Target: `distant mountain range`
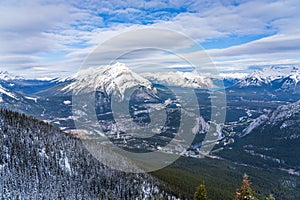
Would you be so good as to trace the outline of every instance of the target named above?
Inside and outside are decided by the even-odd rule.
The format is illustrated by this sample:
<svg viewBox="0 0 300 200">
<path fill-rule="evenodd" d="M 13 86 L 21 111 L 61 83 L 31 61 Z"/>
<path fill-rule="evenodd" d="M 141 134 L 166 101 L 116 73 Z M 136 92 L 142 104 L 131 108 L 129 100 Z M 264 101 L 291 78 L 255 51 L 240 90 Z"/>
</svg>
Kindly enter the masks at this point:
<svg viewBox="0 0 300 200">
<path fill-rule="evenodd" d="M 300 99 L 300 72 L 299 68 L 295 66 L 283 67 L 269 67 L 249 74 L 241 73 L 221 73 L 216 75 L 210 74 L 200 74 L 197 72 L 169 72 L 138 74 L 129 69 L 125 64 L 119 63 L 109 66 L 105 66 L 85 69 L 70 77 L 51 79 L 26 79 L 22 77 L 12 75 L 7 72 L 0 72 L 0 104 L 2 108 L 6 108 L 33 115 L 41 119 L 65 124 L 65 126 L 70 126 L 72 113 L 72 94 L 98 90 L 107 93 L 108 96 L 113 94 L 122 98 L 126 90 L 133 87 L 138 87 L 147 88 L 155 97 L 156 84 L 175 87 L 198 89 L 203 90 L 207 90 L 224 84 L 226 91 L 228 101 L 239 101 L 244 102 L 263 101 L 267 102 L 272 101 L 281 101 L 294 102 Z M 57 109 L 53 109 L 54 105 Z"/>
<path fill-rule="evenodd" d="M 211 88 L 215 87 L 212 80 L 204 75 L 202 75 L 195 71 L 191 72 L 185 72 L 175 71 L 173 72 L 160 72 L 146 73 L 142 74 L 143 77 L 151 81 L 152 82 L 162 84 L 168 86 L 173 86 L 189 88 Z"/>
<path fill-rule="evenodd" d="M 288 91 L 298 92 L 300 87 L 299 80 L 300 82 L 300 69 L 294 66 L 290 66 L 290 67 L 283 68 L 273 67 L 264 68 L 264 69 L 259 71 L 255 71 L 239 81 L 233 86 L 241 88 L 252 87 L 266 87 L 270 89 Z"/>
<path fill-rule="evenodd" d="M 23 77 L 19 76 L 15 76 L 11 74 L 6 71 L 0 71 L 0 80 L 6 81 L 13 80 L 20 80 L 24 79 Z"/>
<path fill-rule="evenodd" d="M 120 63 L 109 66 L 104 66 L 96 68 L 91 68 L 85 69 L 72 76 L 63 78 L 43 79 L 26 79 L 20 76 L 14 76 L 5 71 L 5 72 L 0 71 L 0 77 L 1 85 L 16 92 L 19 92 L 27 94 L 33 94 L 42 90 L 45 90 L 53 86 L 67 82 L 72 82 L 77 79 L 76 86 L 74 83 L 64 89 L 69 91 L 75 88 L 80 89 L 93 87 L 93 89 L 98 88 L 105 87 L 109 93 L 116 90 L 122 91 L 131 85 L 142 85 L 148 87 L 153 83 L 157 83 L 172 86 L 196 88 L 208 88 L 215 87 L 214 82 L 221 80 L 227 83 L 227 87 L 236 87 L 240 88 L 269 86 L 275 89 L 285 89 L 297 87 L 300 80 L 300 69 L 295 66 L 282 67 L 274 66 L 266 67 L 261 70 L 257 70 L 249 74 L 245 73 L 229 73 L 209 74 L 205 73 L 201 74 L 198 72 L 183 72 L 179 71 L 167 72 L 158 72 L 137 74 L 131 70 L 124 64 Z M 28 87 L 33 88 L 30 91 Z"/>
</svg>

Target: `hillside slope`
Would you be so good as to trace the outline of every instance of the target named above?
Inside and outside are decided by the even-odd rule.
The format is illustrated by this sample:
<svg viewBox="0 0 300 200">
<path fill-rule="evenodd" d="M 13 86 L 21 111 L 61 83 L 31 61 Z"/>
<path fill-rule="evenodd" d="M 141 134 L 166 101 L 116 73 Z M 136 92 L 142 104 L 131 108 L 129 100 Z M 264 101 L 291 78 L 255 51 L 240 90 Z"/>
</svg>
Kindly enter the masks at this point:
<svg viewBox="0 0 300 200">
<path fill-rule="evenodd" d="M 0 142 L 1 148 L 0 155 L 1 185 L 0 195 L 2 199 L 11 199 L 15 198 L 30 199 L 97 199 L 134 199 L 138 198 L 147 199 L 155 199 L 164 194 L 159 188 L 159 182 L 147 174 L 128 174 L 110 169 L 99 162 L 84 148 L 80 140 L 74 138 L 62 132 L 50 125 L 32 118 L 21 115 L 15 112 L 0 110 L 0 130 L 1 138 Z"/>
</svg>

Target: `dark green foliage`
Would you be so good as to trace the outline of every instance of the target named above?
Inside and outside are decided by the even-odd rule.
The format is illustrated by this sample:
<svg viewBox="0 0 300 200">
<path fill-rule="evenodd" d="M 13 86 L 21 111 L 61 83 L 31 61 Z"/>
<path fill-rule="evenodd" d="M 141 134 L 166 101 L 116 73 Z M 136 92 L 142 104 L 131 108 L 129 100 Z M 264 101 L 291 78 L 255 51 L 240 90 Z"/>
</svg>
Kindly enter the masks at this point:
<svg viewBox="0 0 300 200">
<path fill-rule="evenodd" d="M 197 188 L 201 182 L 205 182 L 207 193 L 210 199 L 233 199 L 234 197 L 235 188 L 238 187 L 239 177 L 239 172 L 235 172 L 235 170 L 228 170 L 227 167 L 231 166 L 230 164 L 209 159 L 197 159 L 182 157 L 170 166 L 161 170 L 151 173 L 161 179 L 163 182 L 167 183 L 164 189 L 169 193 L 179 197 L 183 199 L 193 199 Z"/>
<path fill-rule="evenodd" d="M 268 194 L 272 193 L 276 199 L 286 200 L 295 199 L 300 199 L 300 192 L 299 188 L 292 189 L 284 183 L 292 183 L 299 186 L 300 183 L 296 176 L 289 175 L 285 172 L 279 170 L 265 169 L 239 165 L 225 160 L 212 159 L 208 158 L 200 159 L 182 157 L 168 167 L 152 173 L 160 179 L 166 184 L 164 190 L 171 194 L 182 198 L 183 199 L 193 199 L 193 195 L 199 183 L 204 182 L 207 190 L 207 193 L 210 199 L 224 200 L 235 199 L 236 188 L 240 187 L 241 178 L 245 172 L 251 175 L 252 188 L 257 198 L 262 200 L 265 199 Z"/>
</svg>

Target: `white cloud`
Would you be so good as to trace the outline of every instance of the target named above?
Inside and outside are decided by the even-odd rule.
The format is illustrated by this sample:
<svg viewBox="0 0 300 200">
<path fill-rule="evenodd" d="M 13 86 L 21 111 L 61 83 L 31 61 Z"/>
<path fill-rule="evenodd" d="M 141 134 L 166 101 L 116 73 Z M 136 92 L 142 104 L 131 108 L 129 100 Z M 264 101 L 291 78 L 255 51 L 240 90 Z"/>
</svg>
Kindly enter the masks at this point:
<svg viewBox="0 0 300 200">
<path fill-rule="evenodd" d="M 208 50 L 207 52 L 215 62 L 215 64 L 221 68 L 227 69 L 228 68 L 238 70 L 245 70 L 249 66 L 256 65 L 291 64 L 299 65 L 300 63 L 299 57 L 300 57 L 300 35 L 286 35 L 280 34 L 264 38 L 251 42 L 240 45 L 227 48 L 223 49 L 218 49 Z"/>
<path fill-rule="evenodd" d="M 299 60 L 299 49 L 300 19 L 298 14 L 299 6 L 299 1 L 295 0 L 285 1 L 238 1 L 234 3 L 225 0 L 204 2 L 200 1 L 182 1 L 178 0 L 162 1 L 136 1 L 106 0 L 102 1 L 94 0 L 72 0 L 68 1 L 52 0 L 39 1 L 35 0 L 13 1 L 3 0 L 0 4 L 0 66 L 4 66 L 9 71 L 18 71 L 23 68 L 22 73 L 30 74 L 39 67 L 48 69 L 47 73 L 54 76 L 72 72 L 78 69 L 86 56 L 98 45 L 120 33 L 142 27 L 160 27 L 174 30 L 187 35 L 198 42 L 206 41 L 210 39 L 235 37 L 251 35 L 274 35 L 259 40 L 237 46 L 224 49 L 209 50 L 208 53 L 217 64 L 227 70 L 232 69 L 246 69 L 248 65 L 268 63 L 284 63 L 291 62 L 296 64 Z M 115 53 L 116 47 L 120 50 L 130 47 L 142 47 L 157 43 L 164 47 L 170 48 L 183 45 L 175 37 L 160 41 L 154 38 L 148 44 L 143 41 L 125 42 L 107 47 L 107 58 Z M 145 53 L 145 58 L 139 57 L 135 59 L 136 64 L 149 62 L 150 55 L 154 61 L 160 59 L 172 64 L 172 56 L 165 54 L 163 59 L 152 53 L 152 55 Z M 62 58 L 51 61 L 46 56 L 63 51 Z M 184 53 L 184 56 L 197 60 L 197 53 Z M 38 70 L 37 74 L 42 77 L 42 71 Z"/>
<path fill-rule="evenodd" d="M 209 51 L 212 56 L 231 56 L 254 55 L 268 55 L 276 53 L 285 54 L 300 54 L 300 35 L 286 35 L 278 34 L 280 35 L 275 35 L 268 37 L 263 38 L 258 40 L 237 46 L 230 47 L 225 49 L 221 49 L 211 50 Z"/>
</svg>

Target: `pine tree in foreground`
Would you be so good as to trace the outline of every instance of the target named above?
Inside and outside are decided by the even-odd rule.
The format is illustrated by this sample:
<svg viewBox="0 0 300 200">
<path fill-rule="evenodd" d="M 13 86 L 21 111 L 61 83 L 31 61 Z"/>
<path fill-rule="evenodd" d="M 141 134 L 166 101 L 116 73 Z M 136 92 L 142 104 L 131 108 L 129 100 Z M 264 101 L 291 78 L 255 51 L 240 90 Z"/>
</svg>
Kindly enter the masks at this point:
<svg viewBox="0 0 300 200">
<path fill-rule="evenodd" d="M 236 191 L 236 199 L 239 200 L 257 200 L 257 199 L 255 196 L 254 198 L 254 194 L 250 185 L 251 185 L 250 180 L 249 182 L 249 178 L 247 174 L 244 174 L 241 188 Z"/>
<path fill-rule="evenodd" d="M 200 184 L 197 189 L 195 193 L 194 194 L 194 200 L 208 200 L 208 198 L 206 188 L 204 184 Z"/>
</svg>

